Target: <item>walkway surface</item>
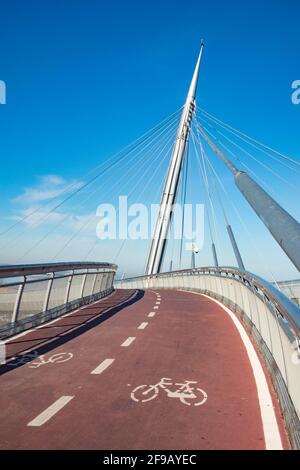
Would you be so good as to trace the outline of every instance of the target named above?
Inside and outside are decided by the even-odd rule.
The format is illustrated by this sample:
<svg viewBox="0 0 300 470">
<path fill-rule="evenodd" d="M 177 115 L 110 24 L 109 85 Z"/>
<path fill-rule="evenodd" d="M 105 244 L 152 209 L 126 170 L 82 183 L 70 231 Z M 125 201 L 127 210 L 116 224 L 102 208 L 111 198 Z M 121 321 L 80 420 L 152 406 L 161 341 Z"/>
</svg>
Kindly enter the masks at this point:
<svg viewBox="0 0 300 470">
<path fill-rule="evenodd" d="M 0 387 L 0 449 L 9 449 L 246 449 L 289 448 L 277 399 L 270 383 L 266 378 L 257 354 L 240 324 L 222 306 L 205 296 L 188 292 L 165 290 L 147 291 L 119 290 L 110 296 L 37 329 L 7 341 L 7 356 L 14 359 L 1 368 Z"/>
</svg>

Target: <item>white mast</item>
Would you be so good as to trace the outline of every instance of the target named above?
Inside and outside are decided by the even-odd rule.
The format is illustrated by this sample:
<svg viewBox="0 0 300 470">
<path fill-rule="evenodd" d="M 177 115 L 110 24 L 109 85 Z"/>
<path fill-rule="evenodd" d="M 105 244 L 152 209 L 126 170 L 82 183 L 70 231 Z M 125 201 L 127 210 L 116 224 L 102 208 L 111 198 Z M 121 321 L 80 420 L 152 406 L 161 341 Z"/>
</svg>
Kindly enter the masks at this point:
<svg viewBox="0 0 300 470">
<path fill-rule="evenodd" d="M 181 168 L 190 132 L 190 127 L 195 107 L 195 98 L 201 59 L 204 45 L 202 41 L 199 55 L 183 110 L 171 159 L 161 201 L 159 213 L 157 220 L 146 267 L 146 274 L 154 274 L 159 272 L 161 268 L 166 245 L 166 240 L 172 215 L 172 207 L 175 202 Z"/>
</svg>

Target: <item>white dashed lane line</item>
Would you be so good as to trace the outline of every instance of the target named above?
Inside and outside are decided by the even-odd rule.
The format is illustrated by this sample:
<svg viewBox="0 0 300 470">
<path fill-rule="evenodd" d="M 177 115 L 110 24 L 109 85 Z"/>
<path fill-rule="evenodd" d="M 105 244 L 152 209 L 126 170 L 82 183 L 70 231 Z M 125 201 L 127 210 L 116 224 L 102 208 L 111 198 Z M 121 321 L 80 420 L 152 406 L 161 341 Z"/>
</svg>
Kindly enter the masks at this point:
<svg viewBox="0 0 300 470">
<path fill-rule="evenodd" d="M 123 347 L 127 347 L 131 345 L 136 338 L 137 337 L 129 337 L 120 345 Z"/>
<path fill-rule="evenodd" d="M 105 359 L 105 360 L 101 362 L 101 364 L 94 369 L 91 373 L 92 374 L 100 374 L 105 370 L 113 363 L 115 359 Z"/>
<path fill-rule="evenodd" d="M 35 418 L 26 425 L 32 427 L 37 427 L 41 426 L 47 422 L 74 398 L 74 396 L 62 396 L 46 409 Z M 91 373 L 95 375 L 100 374 L 106 370 L 116 359 L 109 358 L 102 361 Z M 120 345 L 123 347 L 127 347 L 131 345 L 137 337 L 129 337 Z M 149 322 L 142 322 L 138 327 L 138 329 L 142 330 L 146 328 Z M 161 298 L 157 296 L 156 306 L 154 306 L 154 309 L 158 309 L 160 304 Z M 154 317 L 156 312 L 152 311 L 147 316 L 151 318 Z"/>
<path fill-rule="evenodd" d="M 74 398 L 74 396 L 62 396 L 45 410 L 35 418 L 26 425 L 32 427 L 37 427 L 41 426 L 47 422 L 49 420 L 65 406 L 68 402 Z"/>
</svg>

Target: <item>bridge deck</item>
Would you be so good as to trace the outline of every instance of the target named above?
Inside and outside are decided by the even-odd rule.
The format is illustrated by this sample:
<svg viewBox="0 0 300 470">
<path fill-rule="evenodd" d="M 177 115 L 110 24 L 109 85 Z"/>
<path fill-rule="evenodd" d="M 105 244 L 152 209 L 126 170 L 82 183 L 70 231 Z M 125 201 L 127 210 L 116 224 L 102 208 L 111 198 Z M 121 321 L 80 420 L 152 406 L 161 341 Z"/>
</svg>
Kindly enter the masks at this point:
<svg viewBox="0 0 300 470">
<path fill-rule="evenodd" d="M 16 360 L 1 368 L 0 448 L 5 449 L 185 449 L 258 449 L 288 447 L 288 442 L 276 397 L 271 385 L 266 379 L 256 353 L 247 336 L 220 305 L 205 296 L 179 291 L 148 291 L 144 293 L 120 290 L 109 297 L 7 342 L 8 357 L 16 356 Z M 37 356 L 30 363 L 21 358 L 28 349 L 36 351 Z M 168 378 L 170 385 L 135 389 L 141 385 L 158 384 L 162 378 Z M 195 381 L 194 390 L 174 384 L 184 384 L 186 380 Z"/>
</svg>

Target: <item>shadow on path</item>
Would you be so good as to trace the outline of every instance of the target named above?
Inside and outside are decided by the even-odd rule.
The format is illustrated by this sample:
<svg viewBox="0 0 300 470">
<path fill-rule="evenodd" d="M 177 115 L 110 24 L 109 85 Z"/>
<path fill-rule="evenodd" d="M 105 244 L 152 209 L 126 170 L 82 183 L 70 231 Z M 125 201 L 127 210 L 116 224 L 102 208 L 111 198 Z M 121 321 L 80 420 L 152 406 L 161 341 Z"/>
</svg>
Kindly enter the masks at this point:
<svg viewBox="0 0 300 470">
<path fill-rule="evenodd" d="M 116 291 L 113 295 L 106 299 L 101 299 L 98 303 L 83 307 L 79 310 L 68 316 L 60 319 L 52 325 L 47 325 L 28 333 L 28 334 L 6 344 L 9 351 L 7 355 L 8 363 L 0 367 L 0 375 L 16 369 L 24 365 L 36 357 L 47 353 L 81 335 L 102 323 L 123 310 L 124 308 L 137 302 L 144 296 L 144 291 L 138 290 L 128 290 L 124 291 Z M 47 336 L 43 336 L 43 332 L 47 332 Z M 73 320 L 79 318 L 79 323 Z M 53 335 L 50 334 L 53 329 Z M 9 361 L 12 356 L 13 360 Z"/>
</svg>

